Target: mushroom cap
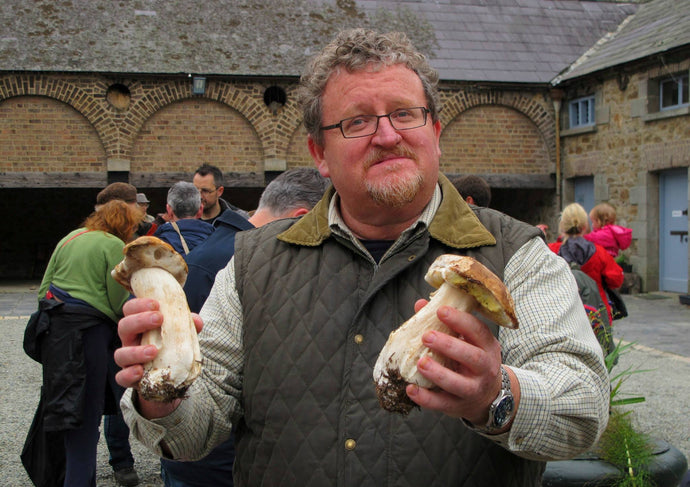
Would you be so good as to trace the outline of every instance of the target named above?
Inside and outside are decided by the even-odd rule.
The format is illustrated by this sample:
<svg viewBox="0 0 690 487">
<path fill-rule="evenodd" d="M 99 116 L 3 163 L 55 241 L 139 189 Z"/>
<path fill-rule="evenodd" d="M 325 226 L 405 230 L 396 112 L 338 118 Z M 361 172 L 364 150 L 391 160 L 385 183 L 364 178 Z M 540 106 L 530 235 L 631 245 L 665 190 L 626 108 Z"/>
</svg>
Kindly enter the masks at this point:
<svg viewBox="0 0 690 487">
<path fill-rule="evenodd" d="M 513 299 L 503 282 L 490 270 L 474 258 L 460 255 L 445 254 L 438 257 L 429 268 L 425 276 L 425 280 L 437 289 L 445 282 L 473 296 L 479 304 L 478 311 L 499 325 L 513 329 L 518 328 L 518 321 L 515 313 Z"/>
<path fill-rule="evenodd" d="M 113 270 L 111 274 L 114 279 L 131 293 L 133 292 L 130 283 L 130 279 L 135 272 L 144 268 L 160 268 L 170 272 L 182 287 L 186 280 L 188 268 L 184 258 L 170 245 L 157 237 L 147 236 L 142 236 L 126 245 L 123 249 L 124 258 Z"/>
</svg>

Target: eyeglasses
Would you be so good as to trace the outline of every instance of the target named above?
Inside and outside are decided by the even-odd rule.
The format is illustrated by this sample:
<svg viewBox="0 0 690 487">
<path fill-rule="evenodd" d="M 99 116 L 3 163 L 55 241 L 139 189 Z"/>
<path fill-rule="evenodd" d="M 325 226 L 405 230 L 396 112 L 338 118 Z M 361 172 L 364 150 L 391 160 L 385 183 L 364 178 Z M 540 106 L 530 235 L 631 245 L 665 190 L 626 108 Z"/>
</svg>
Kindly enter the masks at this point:
<svg viewBox="0 0 690 487">
<path fill-rule="evenodd" d="M 397 130 L 407 130 L 417 128 L 426 125 L 427 115 L 430 111 L 425 107 L 413 107 L 411 108 L 401 108 L 387 114 L 381 115 L 360 115 L 344 119 L 336 124 L 320 127 L 321 130 L 328 130 L 339 128 L 344 138 L 355 138 L 373 135 L 377 131 L 380 118 L 388 118 L 393 128 Z"/>
<path fill-rule="evenodd" d="M 217 191 L 218 188 L 210 189 L 203 188 L 199 189 L 200 193 L 204 195 L 209 195 Z"/>
</svg>

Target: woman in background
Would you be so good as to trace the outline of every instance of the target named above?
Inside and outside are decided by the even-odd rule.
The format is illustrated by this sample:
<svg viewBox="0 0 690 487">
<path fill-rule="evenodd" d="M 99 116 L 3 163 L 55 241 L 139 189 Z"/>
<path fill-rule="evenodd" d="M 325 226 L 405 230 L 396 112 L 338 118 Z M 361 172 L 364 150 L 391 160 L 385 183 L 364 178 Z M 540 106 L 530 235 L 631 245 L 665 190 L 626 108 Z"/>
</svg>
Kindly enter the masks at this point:
<svg viewBox="0 0 690 487">
<path fill-rule="evenodd" d="M 587 240 L 583 236 L 589 228 L 588 216 L 584 208 L 577 203 L 572 203 L 563 210 L 559 224 L 559 232 L 562 237 L 561 241 L 550 243 L 549 248 L 570 263 L 572 268 L 578 268 L 595 281 L 602 299 L 606 307 L 610 323 L 612 320 L 611 307 L 604 286 L 615 289 L 623 284 L 624 276 L 621 268 L 604 248 Z"/>
<path fill-rule="evenodd" d="M 50 324 L 48 332 L 38 341 L 43 369 L 43 383 L 42 394 L 44 427 L 46 431 L 61 432 L 64 439 L 66 467 L 64 485 L 72 487 L 96 486 L 96 457 L 100 423 L 108 396 L 110 409 L 118 406 L 116 394 L 105 394 L 115 379 L 108 374 L 108 362 L 112 360 L 116 336 L 116 327 L 129 293 L 111 277 L 111 271 L 122 259 L 124 246 L 132 237 L 142 218 L 141 210 L 121 200 L 113 200 L 100 207 L 85 220 L 82 227 L 71 232 L 58 243 L 49 262 L 39 290 L 38 298 L 52 301 L 54 306 L 49 313 Z"/>
</svg>

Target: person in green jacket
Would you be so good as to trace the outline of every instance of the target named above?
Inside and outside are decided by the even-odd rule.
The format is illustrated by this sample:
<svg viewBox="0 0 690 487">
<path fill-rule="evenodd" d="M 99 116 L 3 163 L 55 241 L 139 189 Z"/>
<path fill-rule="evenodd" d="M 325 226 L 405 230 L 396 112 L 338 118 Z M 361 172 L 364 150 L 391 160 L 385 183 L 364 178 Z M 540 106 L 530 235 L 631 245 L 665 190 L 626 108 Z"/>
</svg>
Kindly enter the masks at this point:
<svg viewBox="0 0 690 487">
<path fill-rule="evenodd" d="M 113 360 L 113 351 L 116 344 L 116 323 L 122 315 L 122 308 L 130 294 L 111 277 L 111 271 L 122 259 L 123 247 L 132 237 L 142 217 L 140 209 L 122 200 L 112 200 L 101 206 L 86 219 L 82 226 L 66 235 L 57 245 L 51 257 L 39 288 L 38 299 L 51 299 L 63 304 L 50 313 L 50 335 L 63 334 L 67 338 L 65 346 L 44 346 L 42 351 L 44 402 L 44 419 L 49 423 L 54 416 L 60 424 L 53 427 L 63 433 L 66 465 L 64 486 L 96 486 L 96 456 L 101 418 L 104 413 L 107 387 L 115 389 L 114 374 L 108 372 L 108 363 Z M 67 400 L 59 397 L 71 389 L 67 387 L 61 391 L 58 385 L 66 381 L 84 392 Z M 74 420 L 67 421 L 56 411 L 74 407 Z M 74 355 L 79 356 L 84 360 L 73 360 Z M 116 392 L 113 399 L 120 400 Z M 61 402 L 78 403 L 73 405 Z"/>
</svg>

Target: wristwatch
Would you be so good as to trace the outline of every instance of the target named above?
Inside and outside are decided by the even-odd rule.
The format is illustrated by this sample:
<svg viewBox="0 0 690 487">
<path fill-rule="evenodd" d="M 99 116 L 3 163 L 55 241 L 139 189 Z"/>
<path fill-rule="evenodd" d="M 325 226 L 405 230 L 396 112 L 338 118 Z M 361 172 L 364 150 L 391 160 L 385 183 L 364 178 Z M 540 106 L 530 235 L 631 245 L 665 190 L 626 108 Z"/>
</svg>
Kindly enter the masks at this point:
<svg viewBox="0 0 690 487">
<path fill-rule="evenodd" d="M 484 428 L 474 426 L 473 424 L 466 420 L 463 421 L 473 429 L 479 432 L 491 434 L 502 429 L 511 421 L 515 405 L 514 398 L 511 389 L 510 379 L 505 369 L 501 365 L 502 382 L 501 389 L 496 398 L 489 407 L 489 418 Z"/>
</svg>

